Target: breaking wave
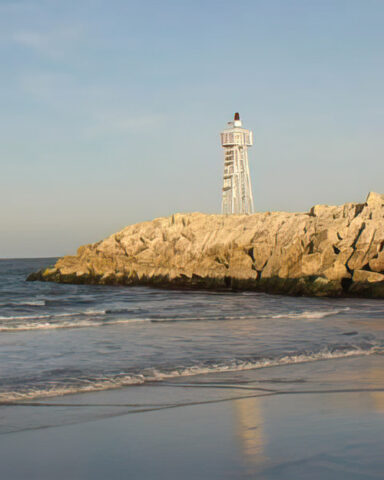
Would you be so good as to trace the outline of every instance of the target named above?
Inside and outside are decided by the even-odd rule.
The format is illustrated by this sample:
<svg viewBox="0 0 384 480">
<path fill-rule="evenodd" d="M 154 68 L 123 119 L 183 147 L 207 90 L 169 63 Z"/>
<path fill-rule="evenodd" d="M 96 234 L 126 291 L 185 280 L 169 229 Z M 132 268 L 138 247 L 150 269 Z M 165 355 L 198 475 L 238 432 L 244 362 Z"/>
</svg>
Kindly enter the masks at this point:
<svg viewBox="0 0 384 480">
<path fill-rule="evenodd" d="M 79 328 L 94 327 L 100 327 L 104 326 L 126 324 L 150 321 L 150 319 L 142 318 L 131 318 L 129 319 L 122 319 L 106 321 L 88 320 L 66 321 L 53 323 L 47 322 L 33 322 L 11 325 L 0 325 L 0 332 L 11 332 L 35 330 Z"/>
<path fill-rule="evenodd" d="M 216 316 L 184 317 L 152 317 L 152 322 L 164 322 L 187 321 L 231 320 L 241 320 L 264 319 L 305 319 L 321 319 L 326 317 L 340 314 L 350 310 L 349 306 L 344 308 L 321 311 L 313 311 L 291 312 L 273 315 L 265 315 L 261 314 L 245 315 L 230 316 L 226 315 Z"/>
<path fill-rule="evenodd" d="M 270 318 L 277 319 L 282 319 L 286 318 L 293 319 L 319 319 L 334 315 L 340 314 L 350 310 L 349 306 L 341 309 L 334 309 L 326 311 L 315 311 L 293 312 L 287 313 L 274 315 Z"/>
<path fill-rule="evenodd" d="M 16 316 L 0 316 L 0 320 L 5 321 L 11 321 L 30 320 L 51 319 L 58 318 L 73 317 L 90 316 L 94 316 L 105 315 L 105 311 L 101 310 L 88 310 L 90 311 L 76 312 L 67 313 L 53 314 L 32 315 Z"/>
<path fill-rule="evenodd" d="M 241 371 L 288 365 L 358 356 L 365 356 L 384 353 L 384 347 L 376 345 L 365 349 L 357 346 L 342 346 L 323 349 L 317 352 L 290 354 L 273 358 L 263 358 L 245 361 L 241 360 L 234 360 L 228 363 L 205 364 L 177 368 L 163 371 L 155 368 L 151 369 L 146 369 L 141 373 L 132 374 L 128 373 L 106 376 L 70 378 L 65 381 L 49 381 L 45 385 L 41 384 L 13 391 L 0 393 L 0 403 L 4 403 L 65 395 L 121 388 L 127 386 L 167 380 L 176 378 L 193 376 L 204 374 Z"/>
<path fill-rule="evenodd" d="M 13 302 L 0 302 L 0 307 L 13 307 L 32 306 L 45 306 L 47 301 L 43 300 L 31 300 L 29 301 L 25 300 L 27 301 Z"/>
<path fill-rule="evenodd" d="M 73 328 L 96 327 L 102 326 L 146 322 L 160 323 L 179 322 L 225 321 L 240 320 L 253 320 L 270 318 L 275 319 L 319 319 L 349 311 L 348 307 L 341 309 L 336 309 L 324 311 L 315 311 L 291 312 L 273 315 L 259 315 L 256 313 L 252 315 L 203 315 L 190 317 L 182 316 L 166 316 L 148 315 L 145 317 L 136 317 L 113 319 L 120 315 L 139 315 L 145 313 L 140 309 L 118 309 L 92 310 L 64 313 L 51 313 L 32 315 L 0 316 L 0 332 L 10 332 L 35 330 Z M 95 317 L 91 320 L 84 320 L 84 317 Z M 76 320 L 64 320 L 67 318 L 76 318 Z"/>
</svg>

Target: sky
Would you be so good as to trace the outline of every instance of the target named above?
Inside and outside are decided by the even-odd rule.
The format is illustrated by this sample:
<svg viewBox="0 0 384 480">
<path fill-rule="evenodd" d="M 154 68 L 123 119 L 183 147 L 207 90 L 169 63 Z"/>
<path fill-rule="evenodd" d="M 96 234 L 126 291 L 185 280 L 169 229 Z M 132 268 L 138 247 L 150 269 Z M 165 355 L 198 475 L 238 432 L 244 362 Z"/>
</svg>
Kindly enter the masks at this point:
<svg viewBox="0 0 384 480">
<path fill-rule="evenodd" d="M 254 131 L 254 146 L 248 151 L 256 211 L 307 211 L 316 203 L 338 204 L 363 201 L 370 190 L 384 193 L 384 95 L 384 1 L 378 0 L 179 0 L 0 0 L 0 258 L 58 256 L 74 253 L 79 245 L 97 241 L 130 224 L 180 212 L 220 213 L 223 161 L 219 133 L 239 110 L 244 126 Z"/>
</svg>

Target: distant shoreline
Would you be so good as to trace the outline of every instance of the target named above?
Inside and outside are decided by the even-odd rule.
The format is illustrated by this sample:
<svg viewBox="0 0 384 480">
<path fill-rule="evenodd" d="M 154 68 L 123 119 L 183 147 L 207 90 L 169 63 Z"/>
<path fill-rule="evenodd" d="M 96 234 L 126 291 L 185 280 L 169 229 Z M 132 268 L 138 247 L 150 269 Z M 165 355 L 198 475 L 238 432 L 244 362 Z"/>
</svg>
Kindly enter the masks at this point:
<svg viewBox="0 0 384 480">
<path fill-rule="evenodd" d="M 16 260 L 25 260 L 23 261 L 32 260 L 56 260 L 62 257 L 60 256 L 54 256 L 50 257 L 6 257 L 0 258 L 0 261 Z"/>
</svg>

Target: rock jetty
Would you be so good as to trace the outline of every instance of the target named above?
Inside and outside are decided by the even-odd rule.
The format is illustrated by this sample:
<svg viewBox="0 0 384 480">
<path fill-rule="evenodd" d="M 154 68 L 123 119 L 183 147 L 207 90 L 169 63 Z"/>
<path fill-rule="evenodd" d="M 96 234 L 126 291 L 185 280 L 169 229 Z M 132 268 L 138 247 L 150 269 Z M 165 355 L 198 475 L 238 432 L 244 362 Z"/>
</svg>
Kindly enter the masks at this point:
<svg viewBox="0 0 384 480">
<path fill-rule="evenodd" d="M 377 298 L 384 298 L 384 194 L 370 193 L 364 203 L 349 203 L 339 206 L 316 205 L 307 213 L 269 212 L 250 215 L 210 215 L 198 213 L 178 214 L 129 226 L 105 239 L 96 243 L 80 247 L 75 256 L 66 256 L 58 260 L 55 266 L 32 274 L 27 279 L 68 283 L 78 283 L 116 285 L 146 285 L 170 288 L 239 289 L 295 295 L 328 296 L 361 296 Z"/>
</svg>

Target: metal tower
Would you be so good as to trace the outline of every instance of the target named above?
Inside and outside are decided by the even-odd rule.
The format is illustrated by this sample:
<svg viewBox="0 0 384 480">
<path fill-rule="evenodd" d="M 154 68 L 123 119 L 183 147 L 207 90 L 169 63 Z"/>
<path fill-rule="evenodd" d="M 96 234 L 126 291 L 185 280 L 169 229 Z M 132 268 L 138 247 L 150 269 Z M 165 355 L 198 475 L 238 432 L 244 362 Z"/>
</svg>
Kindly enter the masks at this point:
<svg viewBox="0 0 384 480">
<path fill-rule="evenodd" d="M 224 161 L 224 170 L 222 196 L 222 214 L 249 214 L 254 212 L 253 199 L 248 160 L 248 147 L 253 145 L 252 131 L 242 128 L 242 124 L 239 113 L 235 113 L 233 122 L 228 122 L 228 128 L 221 133 L 221 143 L 224 149 L 225 154 Z"/>
</svg>

